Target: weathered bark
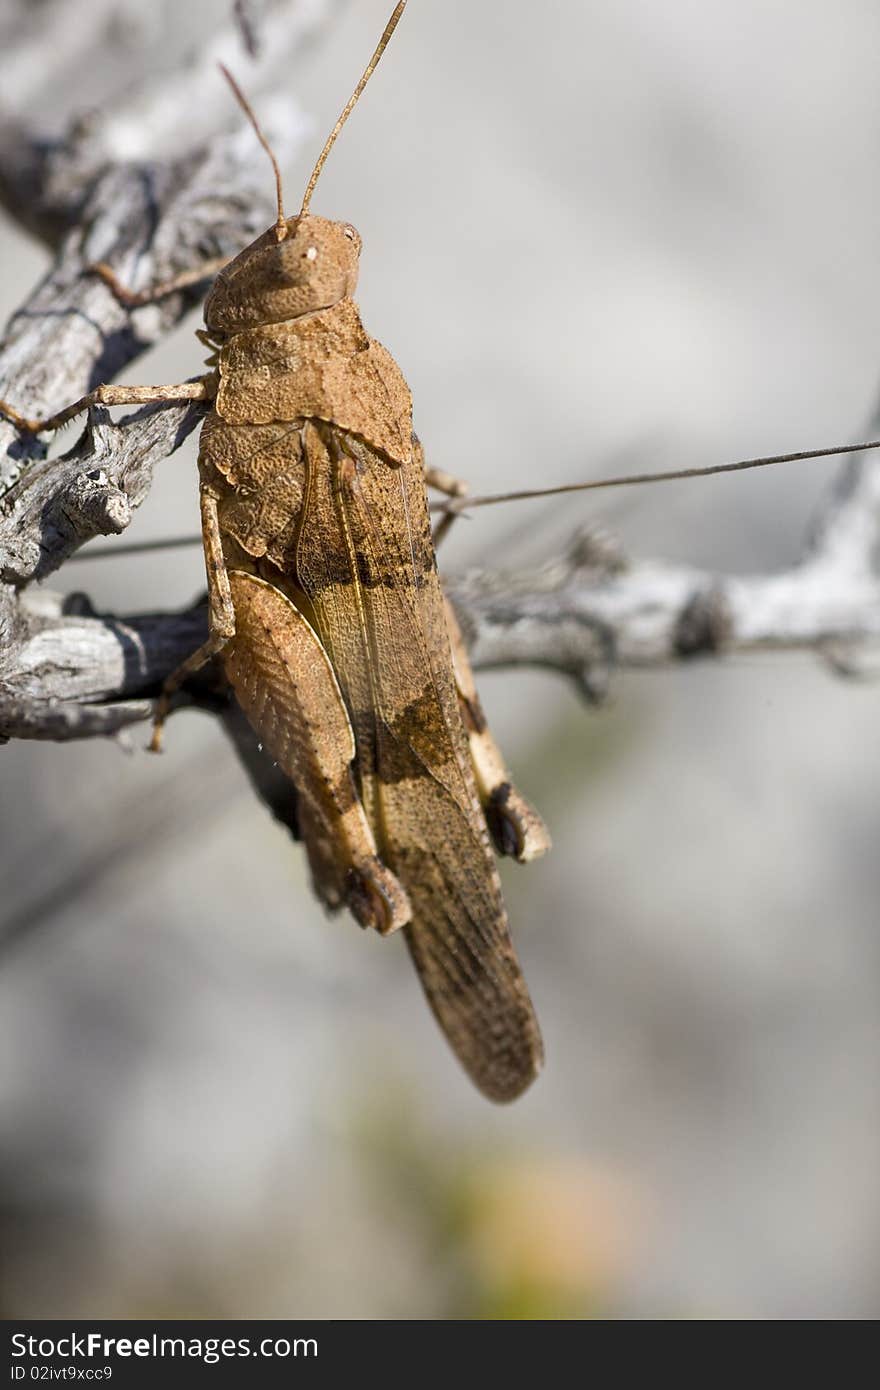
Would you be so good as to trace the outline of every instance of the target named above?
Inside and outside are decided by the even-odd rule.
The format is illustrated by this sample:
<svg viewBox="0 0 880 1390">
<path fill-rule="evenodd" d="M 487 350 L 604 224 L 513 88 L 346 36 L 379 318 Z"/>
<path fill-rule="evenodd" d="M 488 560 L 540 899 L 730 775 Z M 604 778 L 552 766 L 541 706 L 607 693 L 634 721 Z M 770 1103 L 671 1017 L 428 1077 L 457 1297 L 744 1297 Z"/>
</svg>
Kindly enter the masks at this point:
<svg viewBox="0 0 880 1390">
<path fill-rule="evenodd" d="M 318 0 L 307 6 L 267 0 L 230 10 L 208 41 L 88 117 L 81 112 L 60 136 L 32 128 L 30 112 L 47 109 L 38 89 L 21 92 L 28 22 L 24 3 L 6 21 L 0 88 L 27 97 L 0 125 L 0 198 L 11 213 L 43 236 L 56 253 L 51 269 L 13 317 L 0 348 L 0 397 L 31 417 L 52 411 L 115 375 L 166 332 L 197 299 L 199 288 L 135 310 L 125 308 L 89 266 L 107 260 L 131 287 L 151 284 L 217 255 L 232 254 L 272 220 L 271 183 L 251 130 L 221 131 L 235 113 L 213 65 L 243 41 L 271 53 L 261 90 L 268 103 L 275 75 L 289 85 L 289 55 L 326 22 L 334 6 Z M 812 649 L 846 672 L 868 672 L 880 638 L 880 456 L 866 453 L 848 459 L 795 567 L 779 574 L 730 576 L 652 560 L 628 561 L 608 538 L 589 531 L 576 537 L 567 554 L 535 568 L 501 571 L 486 568 L 447 580 L 476 666 L 541 665 L 572 675 L 591 700 L 603 696 L 614 668 L 654 666 L 700 656 L 782 647 Z M 0 419 L 0 737 L 66 739 L 108 734 L 147 717 L 161 681 L 205 636 L 205 609 L 128 616 L 97 614 L 27 586 L 47 577 L 93 536 L 121 533 L 148 492 L 155 464 L 177 448 L 203 416 L 198 404 L 144 408 L 118 423 L 97 409 L 72 449 L 47 462 L 44 444 Z M 43 7 L 44 22 L 70 27 L 74 11 L 103 43 L 114 6 L 68 4 Z M 271 130 L 282 158 L 297 146 L 302 124 L 290 119 Z M 186 110 L 190 142 L 183 150 L 168 132 Z M 137 157 L 120 159 L 131 148 L 134 131 Z"/>
</svg>

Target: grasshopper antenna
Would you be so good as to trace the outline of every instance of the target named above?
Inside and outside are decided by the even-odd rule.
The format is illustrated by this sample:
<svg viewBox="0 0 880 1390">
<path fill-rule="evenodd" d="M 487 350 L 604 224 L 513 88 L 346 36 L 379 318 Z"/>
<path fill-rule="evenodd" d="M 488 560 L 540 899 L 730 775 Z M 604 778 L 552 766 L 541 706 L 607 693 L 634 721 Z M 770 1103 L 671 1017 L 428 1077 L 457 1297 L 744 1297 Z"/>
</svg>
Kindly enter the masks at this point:
<svg viewBox="0 0 880 1390">
<path fill-rule="evenodd" d="M 262 146 L 270 159 L 275 176 L 277 205 L 276 238 L 280 242 L 286 238 L 287 232 L 286 221 L 283 206 L 282 183 L 281 174 L 276 157 L 263 131 L 251 106 L 233 75 L 224 64 L 220 62 L 219 67 L 230 86 L 241 108 L 254 130 Z"/>
<path fill-rule="evenodd" d="M 450 501 L 433 504 L 431 510 L 458 516 L 473 508 L 502 503 L 597 489 L 697 478 L 790 462 L 843 455 L 880 448 L 880 440 L 861 443 L 794 452 L 690 469 L 626 475 L 540 489 L 474 496 L 463 496 Z M 201 534 L 81 550 L 68 557 L 68 562 L 120 557 L 171 548 L 180 548 L 203 543 Z"/>
<path fill-rule="evenodd" d="M 308 214 L 311 198 L 327 158 L 338 136 L 379 62 L 405 9 L 406 0 L 400 0 L 387 23 L 377 46 L 361 78 L 333 128 L 315 165 L 307 185 L 299 216 L 303 217 Z"/>
<path fill-rule="evenodd" d="M 454 515 L 462 514 L 474 508 L 515 501 L 600 489 L 698 478 L 791 462 L 843 455 L 880 448 L 880 439 L 861 443 L 808 450 L 742 460 L 703 467 L 625 475 L 550 487 L 476 496 L 465 496 L 437 504 L 431 509 Z"/>
</svg>

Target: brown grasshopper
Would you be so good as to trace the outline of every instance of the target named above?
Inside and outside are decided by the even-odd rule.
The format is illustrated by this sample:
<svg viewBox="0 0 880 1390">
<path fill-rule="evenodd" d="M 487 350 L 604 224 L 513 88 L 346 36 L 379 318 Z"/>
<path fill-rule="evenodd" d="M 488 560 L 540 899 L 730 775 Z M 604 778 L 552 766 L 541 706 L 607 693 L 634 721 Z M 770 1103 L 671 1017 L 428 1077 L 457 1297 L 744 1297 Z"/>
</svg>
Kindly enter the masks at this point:
<svg viewBox="0 0 880 1390">
<path fill-rule="evenodd" d="M 463 643 L 437 575 L 425 482 L 455 496 L 460 486 L 425 467 L 421 445 L 413 433 L 410 391 L 394 359 L 364 329 L 353 298 L 362 241 L 352 226 L 312 215 L 309 202 L 328 153 L 371 75 L 405 7 L 401 1 L 315 165 L 298 216 L 285 217 L 277 162 L 243 96 L 229 79 L 275 167 L 278 209 L 276 223 L 219 272 L 204 306 L 210 373 L 197 382 L 165 387 L 103 387 L 45 421 L 27 420 L 2 407 L 23 429 L 50 430 L 92 405 L 179 399 L 209 400 L 199 451 L 201 517 L 209 596 L 209 640 L 167 680 L 157 711 L 152 747 L 158 749 L 171 694 L 215 655 L 263 745 L 296 787 L 297 817 L 317 895 L 332 910 L 346 904 L 360 923 L 386 934 L 402 927 L 429 1002 L 456 1054 L 478 1087 L 494 1101 L 512 1100 L 527 1087 L 543 1064 L 540 1031 L 511 940 L 492 847 L 523 862 L 543 853 L 550 843 L 541 821 L 513 788 L 479 705 Z M 148 297 L 127 295 L 104 267 L 102 275 L 131 303 Z M 166 293 L 194 273 L 151 292 Z"/>
</svg>

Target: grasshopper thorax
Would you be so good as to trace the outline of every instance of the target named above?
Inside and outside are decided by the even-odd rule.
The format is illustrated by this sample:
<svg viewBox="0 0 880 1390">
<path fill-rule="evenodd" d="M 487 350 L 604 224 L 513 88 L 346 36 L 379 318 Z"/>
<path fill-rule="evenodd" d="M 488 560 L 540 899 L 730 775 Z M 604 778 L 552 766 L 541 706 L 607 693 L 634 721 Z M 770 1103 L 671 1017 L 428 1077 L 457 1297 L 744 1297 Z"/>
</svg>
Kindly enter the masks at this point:
<svg viewBox="0 0 880 1390">
<path fill-rule="evenodd" d="M 281 228 L 274 226 L 241 252 L 218 276 L 205 304 L 205 322 L 210 333 L 222 338 L 244 330 L 287 320 L 330 307 L 352 294 L 356 288 L 361 238 L 351 225 L 308 214 L 284 220 L 285 234 L 279 240 Z"/>
</svg>

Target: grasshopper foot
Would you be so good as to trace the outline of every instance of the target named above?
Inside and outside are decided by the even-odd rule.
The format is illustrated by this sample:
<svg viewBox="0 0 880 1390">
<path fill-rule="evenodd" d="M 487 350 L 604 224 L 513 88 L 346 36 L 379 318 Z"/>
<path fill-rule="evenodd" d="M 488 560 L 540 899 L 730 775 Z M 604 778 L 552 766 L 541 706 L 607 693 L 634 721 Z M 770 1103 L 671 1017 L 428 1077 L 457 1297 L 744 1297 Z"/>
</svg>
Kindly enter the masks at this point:
<svg viewBox="0 0 880 1390">
<path fill-rule="evenodd" d="M 363 928 L 374 928 L 383 936 L 390 934 L 411 921 L 412 912 L 408 897 L 398 879 L 376 857 L 366 863 L 349 869 L 346 881 L 346 903 L 355 918 Z"/>
<path fill-rule="evenodd" d="M 153 722 L 151 739 L 147 747 L 148 752 L 160 755 L 163 751 L 164 728 L 170 709 L 171 703 L 170 696 L 163 694 L 159 699 L 156 705 Z"/>
</svg>

